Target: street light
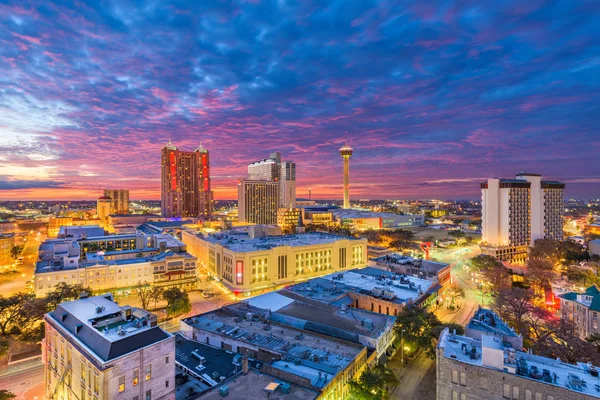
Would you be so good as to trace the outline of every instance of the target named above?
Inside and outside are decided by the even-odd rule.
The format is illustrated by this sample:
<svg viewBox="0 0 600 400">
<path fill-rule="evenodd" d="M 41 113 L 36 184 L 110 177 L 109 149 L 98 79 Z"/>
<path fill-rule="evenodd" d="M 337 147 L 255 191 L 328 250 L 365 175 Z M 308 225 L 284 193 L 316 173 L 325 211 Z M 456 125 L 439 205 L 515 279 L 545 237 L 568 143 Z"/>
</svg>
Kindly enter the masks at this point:
<svg viewBox="0 0 600 400">
<path fill-rule="evenodd" d="M 404 367 L 404 337 L 405 329 L 402 329 L 401 334 L 401 357 L 402 367 Z"/>
</svg>

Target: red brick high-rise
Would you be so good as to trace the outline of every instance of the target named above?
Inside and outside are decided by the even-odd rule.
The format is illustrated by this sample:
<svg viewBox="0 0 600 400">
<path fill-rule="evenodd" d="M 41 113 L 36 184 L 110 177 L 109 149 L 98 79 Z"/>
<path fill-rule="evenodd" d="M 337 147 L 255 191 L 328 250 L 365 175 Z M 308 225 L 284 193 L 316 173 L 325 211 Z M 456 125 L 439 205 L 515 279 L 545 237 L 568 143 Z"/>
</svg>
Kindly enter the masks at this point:
<svg viewBox="0 0 600 400">
<path fill-rule="evenodd" d="M 161 204 L 163 217 L 199 217 L 210 218 L 213 210 L 213 197 L 210 180 L 209 152 L 201 145 L 193 152 L 180 151 L 169 141 L 167 145 L 161 149 Z"/>
</svg>

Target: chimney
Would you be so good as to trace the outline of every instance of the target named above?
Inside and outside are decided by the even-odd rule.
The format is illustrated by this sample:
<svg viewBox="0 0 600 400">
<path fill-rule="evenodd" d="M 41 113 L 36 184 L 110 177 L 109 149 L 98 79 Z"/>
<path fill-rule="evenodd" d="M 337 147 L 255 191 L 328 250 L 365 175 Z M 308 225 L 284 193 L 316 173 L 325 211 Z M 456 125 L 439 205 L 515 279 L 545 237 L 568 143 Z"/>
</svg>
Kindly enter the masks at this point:
<svg viewBox="0 0 600 400">
<path fill-rule="evenodd" d="M 248 373 L 248 356 L 246 355 L 244 355 L 242 359 L 242 373 L 245 375 L 249 374 Z"/>
<path fill-rule="evenodd" d="M 163 241 L 159 243 L 160 253 L 164 253 L 166 250 L 166 242 Z"/>
</svg>

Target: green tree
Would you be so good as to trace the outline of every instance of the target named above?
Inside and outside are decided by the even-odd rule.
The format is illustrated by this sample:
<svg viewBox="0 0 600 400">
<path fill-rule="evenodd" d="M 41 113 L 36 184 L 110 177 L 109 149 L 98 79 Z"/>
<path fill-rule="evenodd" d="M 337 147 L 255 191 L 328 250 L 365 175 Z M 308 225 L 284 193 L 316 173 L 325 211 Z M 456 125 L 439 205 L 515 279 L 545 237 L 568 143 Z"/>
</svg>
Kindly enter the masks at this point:
<svg viewBox="0 0 600 400">
<path fill-rule="evenodd" d="M 153 287 L 149 285 L 147 281 L 139 281 L 136 287 L 136 293 L 141 303 L 142 308 L 147 310 L 151 299 L 152 299 L 152 295 Z"/>
<path fill-rule="evenodd" d="M 159 287 L 156 286 L 152 286 L 152 289 L 150 293 L 150 299 L 154 301 L 154 308 L 158 307 L 157 306 L 157 302 L 161 300 L 163 295 L 163 289 Z"/>
<path fill-rule="evenodd" d="M 179 315 L 187 313 L 191 310 L 191 304 L 187 292 L 183 291 L 176 287 L 172 287 L 163 291 L 162 297 L 167 301 L 167 305 L 166 310 L 168 316 L 172 316 Z"/>
<path fill-rule="evenodd" d="M 515 328 L 517 333 L 526 335 L 527 331 L 525 323 L 526 316 L 536 310 L 536 307 L 533 303 L 534 294 L 533 290 L 520 288 L 504 288 L 495 294 L 495 302 L 493 308 L 502 318 L 512 324 Z"/>
<path fill-rule="evenodd" d="M 544 259 L 530 258 L 527 263 L 527 269 L 525 275 L 530 283 L 536 290 L 541 291 L 556 279 L 558 276 L 553 267 L 552 263 Z"/>
<path fill-rule="evenodd" d="M 360 376 L 357 381 L 351 381 L 350 384 L 352 397 L 356 399 L 365 400 L 377 400 L 386 398 L 390 388 L 395 387 L 399 382 L 391 370 L 380 364 L 376 364 L 373 366 L 369 366 Z"/>
<path fill-rule="evenodd" d="M 24 314 L 24 310 L 28 302 L 35 297 L 33 294 L 18 293 L 17 294 L 7 297 L 0 296 L 0 334 L 4 335 L 15 332 L 20 332 L 21 325 L 24 321 L 25 316 Z"/>
<path fill-rule="evenodd" d="M 23 249 L 23 246 L 21 246 L 15 245 L 17 246 L 13 246 L 11 250 L 11 257 L 14 259 L 18 257 L 21 253 Z"/>
<path fill-rule="evenodd" d="M 466 236 L 466 234 L 461 230 L 452 230 L 448 232 L 448 235 L 453 237 L 457 239 L 465 238 Z"/>
<path fill-rule="evenodd" d="M 69 284 L 64 282 L 60 282 L 54 286 L 53 290 L 47 293 L 46 298 L 45 296 L 48 311 L 52 311 L 61 303 L 67 301 L 78 299 L 80 298 L 82 294 L 92 295 L 92 290 L 88 287 L 84 287 L 80 284 Z"/>
<path fill-rule="evenodd" d="M 0 392 L 0 400 L 11 400 L 16 398 L 16 395 L 13 393 L 7 390 L 1 389 Z"/>
<path fill-rule="evenodd" d="M 481 276 L 483 280 L 488 283 L 493 293 L 496 293 L 504 288 L 509 287 L 510 283 L 510 275 L 508 271 L 501 262 L 490 256 L 486 255 L 480 255 L 470 259 L 470 262 L 473 267 Z"/>
</svg>

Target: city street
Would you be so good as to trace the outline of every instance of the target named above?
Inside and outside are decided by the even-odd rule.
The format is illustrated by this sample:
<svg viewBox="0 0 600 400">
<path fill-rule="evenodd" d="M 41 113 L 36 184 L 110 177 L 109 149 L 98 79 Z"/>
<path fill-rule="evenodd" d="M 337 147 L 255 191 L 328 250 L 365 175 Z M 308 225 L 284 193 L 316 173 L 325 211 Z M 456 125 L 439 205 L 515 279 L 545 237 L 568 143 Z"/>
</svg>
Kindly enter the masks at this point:
<svg viewBox="0 0 600 400">
<path fill-rule="evenodd" d="M 10 296 L 19 292 L 27 292 L 26 283 L 28 281 L 32 281 L 36 263 L 38 250 L 40 243 L 46 239 L 44 235 L 30 232 L 26 239 L 28 240 L 23 243 L 24 247 L 21 255 L 24 257 L 24 264 L 17 266 L 18 273 L 13 275 L 6 275 L 0 276 L 0 293 L 4 296 Z"/>
<path fill-rule="evenodd" d="M 43 399 L 43 393 L 44 371 L 43 365 L 39 361 L 35 362 L 27 362 L 28 367 L 21 370 L 3 375 L 0 375 L 0 389 L 4 389 L 14 393 L 17 397 L 17 399 L 27 399 L 27 400 L 36 398 Z"/>
</svg>

